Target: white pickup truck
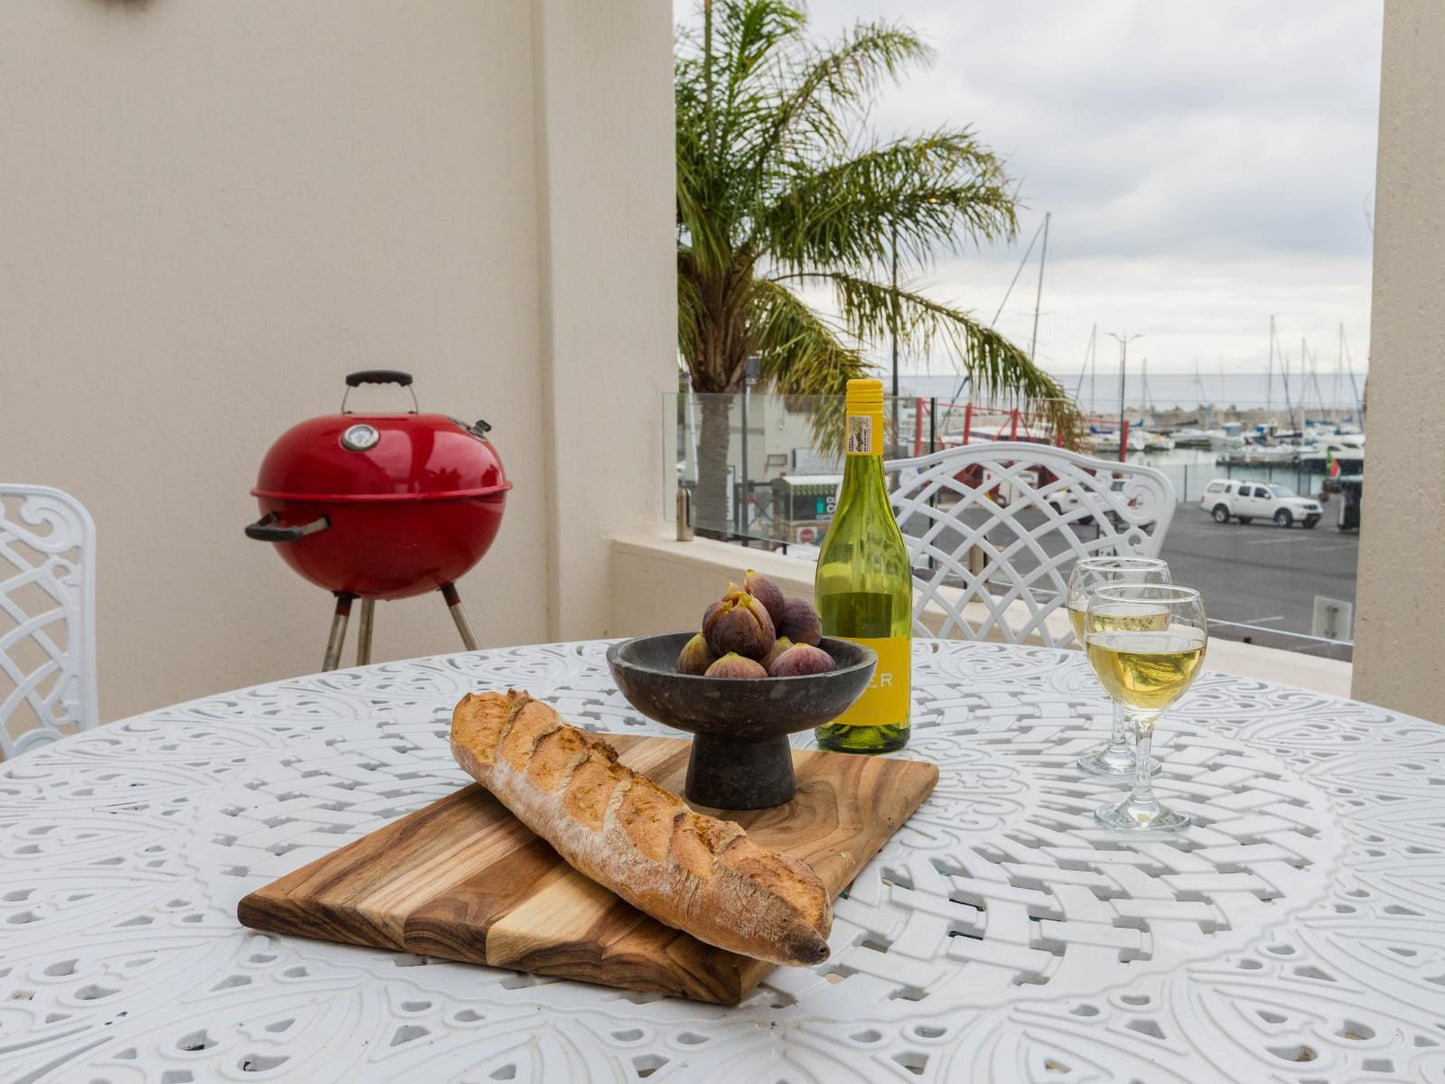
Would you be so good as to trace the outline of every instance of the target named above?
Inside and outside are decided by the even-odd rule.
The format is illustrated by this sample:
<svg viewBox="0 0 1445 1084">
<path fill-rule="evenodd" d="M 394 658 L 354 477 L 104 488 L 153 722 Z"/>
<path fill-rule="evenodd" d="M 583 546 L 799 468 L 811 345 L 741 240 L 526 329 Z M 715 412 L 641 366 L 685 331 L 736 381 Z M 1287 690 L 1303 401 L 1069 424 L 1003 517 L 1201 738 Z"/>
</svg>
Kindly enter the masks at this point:
<svg viewBox="0 0 1445 1084">
<path fill-rule="evenodd" d="M 1217 479 L 1207 484 L 1200 502 L 1201 508 L 1210 513 L 1215 521 L 1222 524 L 1235 517 L 1241 524 L 1249 524 L 1254 518 L 1270 518 L 1278 526 L 1287 528 L 1299 521 L 1306 529 L 1315 527 L 1323 513 L 1321 505 L 1314 499 L 1297 495 L 1285 485 L 1244 480 Z"/>
</svg>

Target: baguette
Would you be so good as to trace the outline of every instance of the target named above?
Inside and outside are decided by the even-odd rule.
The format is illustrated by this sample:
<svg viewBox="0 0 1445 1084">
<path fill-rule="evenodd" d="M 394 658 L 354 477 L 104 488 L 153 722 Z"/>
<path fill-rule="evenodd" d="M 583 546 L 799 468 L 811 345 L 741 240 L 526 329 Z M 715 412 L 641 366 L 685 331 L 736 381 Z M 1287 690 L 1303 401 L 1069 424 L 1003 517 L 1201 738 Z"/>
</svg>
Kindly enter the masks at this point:
<svg viewBox="0 0 1445 1084">
<path fill-rule="evenodd" d="M 778 964 L 805 966 L 826 960 L 832 915 L 829 894 L 815 872 L 798 858 L 756 846 L 738 824 L 695 813 L 677 796 L 618 762 L 617 753 L 605 740 L 563 722 L 552 708 L 522 692 L 467 694 L 454 709 L 450 742 L 457 763 L 492 793 L 531 830 L 548 841 L 569 864 L 653 918 L 720 948 Z"/>
</svg>

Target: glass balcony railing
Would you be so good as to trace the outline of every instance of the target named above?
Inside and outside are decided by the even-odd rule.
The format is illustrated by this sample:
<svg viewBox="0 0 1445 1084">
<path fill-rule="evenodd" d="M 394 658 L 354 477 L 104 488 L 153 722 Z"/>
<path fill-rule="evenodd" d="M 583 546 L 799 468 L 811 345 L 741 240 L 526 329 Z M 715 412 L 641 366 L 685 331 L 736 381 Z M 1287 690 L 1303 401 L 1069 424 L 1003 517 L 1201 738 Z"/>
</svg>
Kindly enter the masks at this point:
<svg viewBox="0 0 1445 1084">
<path fill-rule="evenodd" d="M 1293 434 L 1272 430 L 1258 416 L 1266 412 L 1245 403 L 1218 417 L 1150 417 L 1139 411 L 1126 411 L 1127 434 L 1116 418 L 1088 417 L 1073 439 L 1083 453 L 1114 462 L 1123 458 L 1159 469 L 1172 481 L 1179 504 L 1162 548 L 1176 580 L 1202 589 L 1215 636 L 1337 659 L 1351 659 L 1360 493 L 1363 485 L 1363 443 L 1350 408 L 1320 409 Z M 698 534 L 758 548 L 811 556 L 828 528 L 843 467 L 834 436 L 842 431 L 842 397 L 786 397 L 750 391 L 733 395 L 672 394 L 665 397 L 667 444 L 664 467 L 668 493 L 680 489 L 691 502 L 690 525 Z M 888 458 L 901 459 L 972 443 L 1011 439 L 1055 445 L 1059 438 L 1041 416 L 987 403 L 953 402 L 911 396 L 885 399 Z M 1303 516 L 1291 511 L 1287 528 L 1275 519 L 1279 507 L 1299 509 L 1285 494 L 1314 499 L 1322 510 L 1306 530 Z M 1231 483 L 1225 521 L 1216 520 L 1222 483 Z"/>
</svg>

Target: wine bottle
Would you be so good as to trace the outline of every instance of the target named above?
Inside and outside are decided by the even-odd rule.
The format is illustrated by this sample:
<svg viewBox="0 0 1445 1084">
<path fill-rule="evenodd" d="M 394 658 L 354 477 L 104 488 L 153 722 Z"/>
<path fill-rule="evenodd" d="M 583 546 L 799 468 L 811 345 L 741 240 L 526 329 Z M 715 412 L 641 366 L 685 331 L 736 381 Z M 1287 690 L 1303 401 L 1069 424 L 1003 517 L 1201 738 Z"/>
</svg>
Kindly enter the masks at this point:
<svg viewBox="0 0 1445 1084">
<path fill-rule="evenodd" d="M 844 475 L 833 518 L 822 543 L 815 580 L 815 593 L 824 635 L 850 640 L 874 649 L 879 660 L 869 688 L 847 712 L 814 732 L 821 748 L 852 753 L 878 753 L 904 748 L 909 737 L 911 657 L 912 579 L 908 554 L 887 494 L 883 468 L 883 394 L 879 379 L 850 380 L 847 385 Z"/>
</svg>

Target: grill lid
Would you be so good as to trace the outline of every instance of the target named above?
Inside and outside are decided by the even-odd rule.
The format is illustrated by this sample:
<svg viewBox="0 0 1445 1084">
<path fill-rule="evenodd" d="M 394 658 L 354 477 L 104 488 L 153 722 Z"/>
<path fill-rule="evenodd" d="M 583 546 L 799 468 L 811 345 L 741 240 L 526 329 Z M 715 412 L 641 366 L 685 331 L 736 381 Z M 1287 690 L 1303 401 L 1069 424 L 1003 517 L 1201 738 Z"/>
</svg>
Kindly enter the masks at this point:
<svg viewBox="0 0 1445 1084">
<path fill-rule="evenodd" d="M 501 493 L 511 488 L 494 447 L 486 437 L 486 422 L 471 425 L 445 415 L 416 413 L 355 414 L 344 412 L 313 418 L 293 426 L 274 443 L 262 461 L 253 495 L 271 499 L 309 501 L 404 501 L 474 498 Z M 410 383 L 410 375 L 388 371 L 370 371 L 349 376 L 348 385 L 366 382 Z"/>
</svg>

